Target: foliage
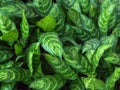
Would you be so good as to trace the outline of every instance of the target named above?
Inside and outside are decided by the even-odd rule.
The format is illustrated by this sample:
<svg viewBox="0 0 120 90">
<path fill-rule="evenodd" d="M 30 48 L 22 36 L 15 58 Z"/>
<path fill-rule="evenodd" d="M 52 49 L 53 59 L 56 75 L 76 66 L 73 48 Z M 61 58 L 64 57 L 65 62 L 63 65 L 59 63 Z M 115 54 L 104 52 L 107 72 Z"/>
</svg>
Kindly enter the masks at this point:
<svg viewBox="0 0 120 90">
<path fill-rule="evenodd" d="M 119 85 L 120 87 L 120 18 L 120 0 L 0 0 L 0 90 L 120 90 Z"/>
</svg>

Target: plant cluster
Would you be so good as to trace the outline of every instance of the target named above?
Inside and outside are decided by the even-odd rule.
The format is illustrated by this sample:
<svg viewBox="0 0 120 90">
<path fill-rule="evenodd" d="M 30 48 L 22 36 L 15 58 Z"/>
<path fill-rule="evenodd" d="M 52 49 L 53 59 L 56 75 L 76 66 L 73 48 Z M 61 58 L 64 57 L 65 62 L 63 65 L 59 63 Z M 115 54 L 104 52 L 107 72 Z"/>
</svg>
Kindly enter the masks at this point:
<svg viewBox="0 0 120 90">
<path fill-rule="evenodd" d="M 25 0 L 0 0 L 0 90 L 116 90 L 120 89 L 120 42 L 120 0 Z"/>
</svg>

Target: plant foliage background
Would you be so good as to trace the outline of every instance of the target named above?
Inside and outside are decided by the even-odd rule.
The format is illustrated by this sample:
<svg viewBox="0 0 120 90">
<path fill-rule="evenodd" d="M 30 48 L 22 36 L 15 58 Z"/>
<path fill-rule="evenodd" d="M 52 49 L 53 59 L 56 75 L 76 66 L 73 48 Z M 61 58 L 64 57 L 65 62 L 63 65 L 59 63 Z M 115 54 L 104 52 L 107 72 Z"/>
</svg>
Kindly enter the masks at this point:
<svg viewBox="0 0 120 90">
<path fill-rule="evenodd" d="M 25 0 L 0 0 L 0 90 L 120 90 L 120 0 Z"/>
</svg>

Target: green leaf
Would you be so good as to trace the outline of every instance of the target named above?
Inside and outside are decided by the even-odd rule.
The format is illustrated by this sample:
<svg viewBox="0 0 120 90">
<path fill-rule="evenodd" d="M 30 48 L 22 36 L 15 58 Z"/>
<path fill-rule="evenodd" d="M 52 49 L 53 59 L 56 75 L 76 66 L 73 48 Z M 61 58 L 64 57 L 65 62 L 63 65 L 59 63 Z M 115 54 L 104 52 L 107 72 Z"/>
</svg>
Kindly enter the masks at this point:
<svg viewBox="0 0 120 90">
<path fill-rule="evenodd" d="M 9 18 L 9 17 L 1 13 L 0 14 L 0 21 L 1 21 L 0 25 L 0 29 L 1 33 L 0 38 L 1 40 L 9 42 L 7 43 L 10 44 L 8 43 L 13 43 L 13 42 L 18 40 L 18 32 L 14 22 L 10 19 Z"/>
<path fill-rule="evenodd" d="M 0 72 L 0 82 L 12 82 L 25 81 L 29 80 L 30 76 L 30 72 L 28 70 L 20 68 L 15 68 L 11 67 L 13 68 L 1 69 Z"/>
<path fill-rule="evenodd" d="M 91 36 L 94 37 L 99 37 L 99 31 L 97 30 L 95 25 L 92 19 L 83 14 L 80 14 L 82 26 L 82 28 L 88 32 L 88 34 L 89 32 Z"/>
<path fill-rule="evenodd" d="M 105 84 L 102 80 L 94 78 L 86 77 L 88 78 L 82 78 L 82 80 L 84 83 L 86 89 L 89 90 L 107 90 L 103 88 L 106 86 L 105 85 Z"/>
<path fill-rule="evenodd" d="M 12 17 L 22 17 L 21 13 L 22 13 L 23 10 L 25 10 L 25 13 L 26 17 L 31 18 L 38 16 L 39 15 L 35 15 L 37 14 L 30 8 L 26 6 L 23 2 L 19 1 L 15 0 L 17 1 L 12 0 L 14 1 L 7 1 L 7 3 L 0 8 L 0 12 L 6 15 L 6 14 Z"/>
<path fill-rule="evenodd" d="M 53 76 L 47 75 L 45 76 L 44 76 L 31 82 L 32 83 L 28 86 L 31 88 L 35 89 L 39 90 L 37 89 L 42 90 L 58 90 L 65 84 L 65 80 L 63 80 L 60 76 L 56 75 Z"/>
<path fill-rule="evenodd" d="M 77 26 L 82 27 L 81 19 L 80 18 L 80 13 L 79 13 L 73 9 L 69 9 L 67 13 L 69 19 Z"/>
<path fill-rule="evenodd" d="M 90 6 L 89 0 L 78 0 L 80 5 L 83 12 L 84 13 L 88 13 Z"/>
<path fill-rule="evenodd" d="M 85 53 L 85 55 L 91 64 L 92 62 L 92 58 L 96 50 L 101 44 L 100 40 L 99 40 L 95 38 L 88 40 L 84 43 L 84 44 L 82 48 L 82 53 Z"/>
<path fill-rule="evenodd" d="M 61 43 L 57 34 L 58 33 L 52 32 L 46 32 L 48 33 L 44 33 L 40 36 L 39 41 L 40 41 L 42 46 L 47 52 L 51 54 L 59 57 L 62 58 L 62 54 L 63 50 L 62 47 L 62 43 Z"/>
<path fill-rule="evenodd" d="M 107 54 L 104 59 L 105 59 L 105 61 L 109 62 L 116 65 L 120 65 L 120 59 L 119 54 L 118 54 L 114 52 L 110 52 L 109 54 L 108 52 L 108 56 Z"/>
<path fill-rule="evenodd" d="M 78 80 L 71 81 L 70 86 L 69 84 L 69 89 L 72 90 L 85 90 L 85 87 L 82 81 L 80 80 L 82 79 L 78 79 Z"/>
<path fill-rule="evenodd" d="M 19 40 L 18 39 L 18 32 L 14 30 L 13 30 L 9 31 L 9 32 L 5 34 L 0 37 L 1 40 L 11 42 Z"/>
<path fill-rule="evenodd" d="M 33 3 L 35 7 L 38 12 L 42 17 L 47 15 L 49 12 L 52 6 L 52 0 L 33 0 Z"/>
<path fill-rule="evenodd" d="M 96 17 L 99 11 L 99 4 L 97 0 L 90 0 L 90 4 L 89 13 L 89 17 L 97 19 L 96 18 Z"/>
<path fill-rule="evenodd" d="M 40 43 L 38 42 L 31 44 L 27 49 L 26 51 L 25 58 L 27 62 L 27 65 L 31 73 L 30 75 L 32 75 L 35 67 L 36 67 L 37 64 L 39 64 L 40 60 L 40 48 L 39 47 Z M 36 64 L 34 64 L 35 62 Z"/>
<path fill-rule="evenodd" d="M 40 78 L 45 74 L 42 72 L 41 61 L 37 66 L 37 68 L 35 68 L 33 78 L 36 79 Z"/>
<path fill-rule="evenodd" d="M 91 74 L 89 73 L 91 68 L 90 67 L 88 60 L 82 55 L 79 54 L 79 48 L 74 46 L 68 46 L 70 47 L 65 47 L 64 51 L 65 49 L 65 53 L 63 55 L 64 58 L 68 65 L 69 65 L 75 70 L 78 72 L 82 73 L 89 76 Z"/>
<path fill-rule="evenodd" d="M 75 1 L 76 0 L 61 0 L 62 3 L 65 8 L 67 9 L 72 7 Z"/>
<path fill-rule="evenodd" d="M 0 69 L 11 68 L 14 64 L 14 62 L 13 61 L 10 61 L 6 62 L 0 64 Z"/>
<path fill-rule="evenodd" d="M 49 14 L 50 16 L 54 17 L 55 21 L 56 21 L 56 25 L 54 29 L 54 31 L 58 33 L 59 34 L 61 34 L 63 32 L 64 28 L 65 20 L 65 16 L 63 11 L 61 7 L 60 8 L 57 4 L 53 4 L 53 6 L 50 11 Z"/>
<path fill-rule="evenodd" d="M 120 77 L 120 67 L 115 67 L 115 70 L 114 71 L 106 80 L 105 90 L 115 90 L 115 83 Z"/>
<path fill-rule="evenodd" d="M 73 27 L 73 28 L 75 31 L 76 37 L 81 40 L 84 41 L 89 40 L 91 37 L 91 35 L 83 29 L 78 27 Z"/>
<path fill-rule="evenodd" d="M 11 83 L 2 83 L 0 89 L 1 90 L 13 90 L 13 89 L 15 85 L 15 83 L 13 82 Z"/>
<path fill-rule="evenodd" d="M 119 37 L 120 37 L 120 24 L 117 24 L 117 25 L 114 29 L 112 33 L 116 36 Z"/>
<path fill-rule="evenodd" d="M 88 52 L 88 51 L 92 50 L 96 50 L 101 44 L 101 43 L 98 39 L 94 38 L 94 39 L 87 40 L 84 44 L 82 49 L 82 53 Z"/>
<path fill-rule="evenodd" d="M 100 59 L 103 55 L 106 50 L 110 48 L 111 48 L 112 45 L 110 44 L 106 45 L 102 44 L 104 45 L 100 45 L 100 46 L 95 52 L 92 58 L 93 64 L 92 62 L 93 69 L 93 73 L 97 72 L 96 71 L 96 69 L 99 63 Z"/>
<path fill-rule="evenodd" d="M 77 75 L 74 70 L 71 69 L 67 64 L 68 63 L 66 63 L 62 60 L 61 60 L 58 58 L 50 54 L 44 54 L 44 57 L 53 69 L 55 72 L 59 74 L 59 75 L 65 79 L 74 80 L 77 78 Z"/>
<path fill-rule="evenodd" d="M 37 22 L 37 26 L 41 28 L 46 32 L 48 32 L 53 31 L 56 25 L 56 21 L 54 17 L 49 15 L 47 16 L 44 17 L 44 18 Z"/>
<path fill-rule="evenodd" d="M 10 51 L 6 50 L 2 50 L 1 52 L 0 50 L 0 59 L 1 57 L 0 62 L 4 62 L 10 59 L 13 55 L 14 54 Z"/>
<path fill-rule="evenodd" d="M 105 45 L 109 44 L 112 44 L 112 48 L 115 48 L 117 44 L 118 40 L 118 38 L 113 34 L 109 35 L 111 36 L 104 36 L 100 38 L 100 42 L 101 40 L 102 44 L 107 44 Z"/>
<path fill-rule="evenodd" d="M 112 25 L 114 24 L 113 19 L 114 21 L 114 17 L 115 9 L 117 4 L 115 4 L 115 2 L 111 0 L 104 0 L 102 3 L 99 17 L 98 18 L 98 23 L 101 35 L 107 35 L 109 27 L 111 22 L 113 22 Z"/>
<path fill-rule="evenodd" d="M 15 43 L 14 46 L 15 54 L 18 55 L 22 54 L 23 47 L 22 46 L 20 43 Z"/>
<path fill-rule="evenodd" d="M 20 41 L 23 46 L 24 47 L 25 47 L 28 41 L 29 37 L 29 24 L 27 20 L 25 15 L 25 11 L 23 9 L 22 14 L 22 20 L 20 25 L 21 31 L 21 36 Z"/>
</svg>

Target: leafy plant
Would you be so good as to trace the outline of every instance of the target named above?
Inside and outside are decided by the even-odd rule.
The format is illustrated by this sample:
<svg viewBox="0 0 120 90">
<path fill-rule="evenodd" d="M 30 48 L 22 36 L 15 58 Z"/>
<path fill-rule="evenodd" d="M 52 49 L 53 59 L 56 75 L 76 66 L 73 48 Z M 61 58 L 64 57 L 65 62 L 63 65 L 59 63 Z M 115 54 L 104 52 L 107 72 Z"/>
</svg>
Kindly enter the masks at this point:
<svg viewBox="0 0 120 90">
<path fill-rule="evenodd" d="M 0 0 L 0 90 L 119 90 L 120 82 L 120 18 L 120 0 Z"/>
</svg>

